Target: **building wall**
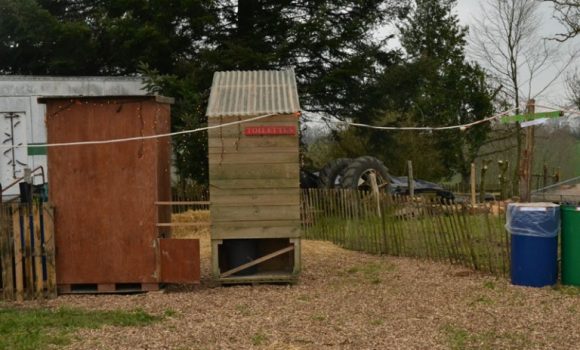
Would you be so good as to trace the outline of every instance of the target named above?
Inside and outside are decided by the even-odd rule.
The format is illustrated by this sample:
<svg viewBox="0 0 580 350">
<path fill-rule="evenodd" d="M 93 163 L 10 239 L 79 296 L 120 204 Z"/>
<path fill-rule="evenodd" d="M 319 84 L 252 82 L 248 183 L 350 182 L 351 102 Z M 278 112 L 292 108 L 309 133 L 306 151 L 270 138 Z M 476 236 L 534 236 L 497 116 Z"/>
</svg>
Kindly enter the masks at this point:
<svg viewBox="0 0 580 350">
<path fill-rule="evenodd" d="M 146 95 L 141 78 L 121 77 L 45 77 L 23 76 L 0 76 L 0 145 L 10 145 L 12 136 L 14 134 L 14 143 L 24 146 L 46 143 L 45 105 L 37 103 L 37 98 L 43 96 L 101 96 L 132 95 Z M 41 165 L 46 169 L 46 150 L 42 148 L 29 148 L 25 147 L 12 150 L 4 148 L 0 149 L 0 182 L 4 187 L 11 183 L 17 178 L 22 176 L 26 167 L 33 169 Z M 14 186 L 2 195 L 9 196 L 18 194 L 18 187 Z M 40 174 L 36 174 L 34 180 L 36 184 L 41 183 Z M 8 117 L 14 115 L 18 116 L 14 118 Z"/>
</svg>

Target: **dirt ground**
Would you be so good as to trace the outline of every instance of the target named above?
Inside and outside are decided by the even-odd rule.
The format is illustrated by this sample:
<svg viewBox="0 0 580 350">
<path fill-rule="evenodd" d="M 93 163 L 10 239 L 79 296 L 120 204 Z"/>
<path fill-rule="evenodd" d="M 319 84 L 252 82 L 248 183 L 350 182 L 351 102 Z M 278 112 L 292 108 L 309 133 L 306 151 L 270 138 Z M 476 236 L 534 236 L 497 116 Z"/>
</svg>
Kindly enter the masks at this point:
<svg viewBox="0 0 580 350">
<path fill-rule="evenodd" d="M 202 232 L 202 285 L 187 290 L 133 295 L 63 296 L 47 302 L 48 306 L 57 307 L 63 306 L 93 309 L 142 309 L 148 312 L 165 316 L 165 320 L 146 327 L 105 327 L 100 329 L 79 331 L 69 349 L 251 349 L 461 349 L 465 348 L 510 349 L 580 349 L 580 296 L 577 289 L 536 289 L 511 286 L 508 281 L 474 273 L 463 268 L 412 259 L 374 256 L 345 250 L 326 242 L 303 241 L 303 271 L 298 284 L 218 287 L 209 280 L 209 242 L 207 232 Z"/>
</svg>

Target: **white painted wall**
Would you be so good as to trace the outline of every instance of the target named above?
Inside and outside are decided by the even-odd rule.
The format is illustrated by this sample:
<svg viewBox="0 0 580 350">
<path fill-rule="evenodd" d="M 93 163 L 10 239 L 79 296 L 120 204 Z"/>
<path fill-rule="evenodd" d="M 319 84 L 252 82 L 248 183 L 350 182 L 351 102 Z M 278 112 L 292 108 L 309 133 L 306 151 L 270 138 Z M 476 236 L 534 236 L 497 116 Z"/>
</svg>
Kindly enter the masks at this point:
<svg viewBox="0 0 580 350">
<path fill-rule="evenodd" d="M 6 145 L 22 143 L 24 145 L 46 143 L 45 105 L 38 103 L 37 98 L 51 96 L 98 96 L 147 95 L 141 78 L 125 77 L 49 77 L 27 76 L 0 76 L 0 144 Z M 33 169 L 39 166 L 43 166 L 46 172 L 47 162 L 45 155 L 29 155 L 26 148 L 13 149 L 0 149 L 0 183 L 5 187 L 22 175 L 25 167 Z M 3 196 L 12 196 L 18 194 L 19 190 L 16 186 L 3 193 Z M 14 114 L 18 116 L 11 125 L 9 116 Z M 38 174 L 34 179 L 35 184 L 42 183 Z"/>
</svg>

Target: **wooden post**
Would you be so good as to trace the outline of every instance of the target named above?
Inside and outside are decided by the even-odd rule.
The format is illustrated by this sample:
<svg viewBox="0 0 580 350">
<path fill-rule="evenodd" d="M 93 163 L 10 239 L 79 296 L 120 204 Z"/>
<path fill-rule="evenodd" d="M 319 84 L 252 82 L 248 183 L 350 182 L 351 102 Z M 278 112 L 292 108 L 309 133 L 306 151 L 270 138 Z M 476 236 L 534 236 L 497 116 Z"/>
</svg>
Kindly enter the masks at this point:
<svg viewBox="0 0 580 350">
<path fill-rule="evenodd" d="M 23 252 L 22 248 L 23 244 L 21 234 L 21 226 L 20 222 L 21 218 L 21 211 L 23 207 L 14 206 L 14 210 L 12 216 L 13 221 L 14 259 L 15 280 L 16 300 L 19 301 L 24 301 L 24 277 L 23 273 L 24 265 Z"/>
<path fill-rule="evenodd" d="M 544 163 L 543 168 L 543 186 L 544 188 L 548 186 L 548 169 L 547 164 Z"/>
<path fill-rule="evenodd" d="M 530 126 L 526 128 L 525 147 L 523 151 L 519 171 L 520 185 L 520 197 L 522 202 L 529 202 L 531 198 L 531 184 L 533 164 L 534 141 L 535 131 L 534 126 Z M 527 114 L 531 115 L 535 113 L 535 100 L 532 99 L 527 102 Z"/>
<path fill-rule="evenodd" d="M 374 196 L 376 201 L 377 213 L 378 217 L 381 217 L 380 198 L 379 196 L 380 194 L 377 181 L 376 174 L 372 171 L 369 175 L 370 180 L 373 193 Z"/>
<path fill-rule="evenodd" d="M 485 176 L 488 169 L 488 164 L 492 161 L 490 160 L 482 160 L 482 165 L 480 173 L 481 174 L 480 183 L 480 190 L 479 188 L 480 194 L 479 199 L 481 203 L 485 202 Z"/>
<path fill-rule="evenodd" d="M 43 253 L 42 250 L 42 237 L 41 233 L 42 229 L 40 226 L 41 225 L 40 216 L 42 208 L 41 209 L 41 204 L 33 204 L 33 231 L 34 245 L 31 247 L 33 250 L 32 258 L 34 263 L 34 284 L 35 288 L 34 295 L 36 299 L 42 298 L 44 294 L 44 290 L 42 260 Z"/>
<path fill-rule="evenodd" d="M 23 241 L 23 254 L 25 285 L 25 296 L 29 299 L 33 299 L 34 295 L 33 261 L 32 252 L 32 246 L 33 236 L 31 218 L 32 220 L 32 203 L 29 203 L 21 208 L 23 213 L 22 216 L 23 223 L 22 227 Z"/>
<path fill-rule="evenodd" d="M 2 275 L 2 281 L 3 299 L 10 300 L 14 298 L 13 260 L 13 246 L 12 231 L 10 223 L 11 221 L 9 206 L 0 203 L 0 261 L 1 263 L 0 268 Z"/>
<path fill-rule="evenodd" d="M 408 171 L 408 184 L 409 194 L 412 199 L 414 197 L 414 193 L 415 187 L 413 173 L 413 168 L 412 161 L 410 160 L 407 161 Z"/>
<path fill-rule="evenodd" d="M 502 200 L 507 198 L 507 182 L 508 184 L 507 174 L 509 167 L 509 161 L 505 160 L 506 161 L 500 160 L 498 162 L 498 166 L 500 170 L 499 180 L 500 184 L 500 189 L 501 193 L 500 195 Z"/>
<path fill-rule="evenodd" d="M 47 278 L 46 285 L 48 297 L 56 297 L 57 293 L 56 270 L 56 254 L 54 238 L 54 210 L 49 204 L 43 204 L 43 226 L 44 232 L 43 253 L 46 258 L 46 263 Z"/>
<path fill-rule="evenodd" d="M 476 205 L 476 172 L 475 163 L 471 163 L 471 175 L 470 179 L 471 193 L 471 205 L 474 206 Z"/>
</svg>

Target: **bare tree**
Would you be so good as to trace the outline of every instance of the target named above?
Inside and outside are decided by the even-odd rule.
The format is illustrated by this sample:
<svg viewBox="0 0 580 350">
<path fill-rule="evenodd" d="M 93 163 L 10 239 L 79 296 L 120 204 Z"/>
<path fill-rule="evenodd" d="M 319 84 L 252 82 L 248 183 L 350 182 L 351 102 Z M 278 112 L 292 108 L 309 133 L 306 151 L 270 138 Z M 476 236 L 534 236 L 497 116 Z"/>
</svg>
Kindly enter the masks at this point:
<svg viewBox="0 0 580 350">
<path fill-rule="evenodd" d="M 543 39 L 538 30 L 542 25 L 542 21 L 538 13 L 540 2 L 533 0 L 489 0 L 481 6 L 481 16 L 475 19 L 474 29 L 471 36 L 472 40 L 471 52 L 488 72 L 501 88 L 499 100 L 518 108 L 525 100 L 534 98 L 543 93 L 564 73 L 577 56 L 577 52 L 571 54 L 567 57 L 561 53 L 555 42 Z M 522 151 L 522 135 L 520 125 L 516 124 L 514 131 L 517 136 L 517 165 Z M 548 70 L 554 70 L 550 79 L 541 86 L 537 86 L 538 76 Z M 518 175 L 516 166 L 513 187 L 518 188 Z"/>
<path fill-rule="evenodd" d="M 544 0 L 553 4 L 554 8 L 554 16 L 558 21 L 561 24 L 566 28 L 566 32 L 557 34 L 555 40 L 562 42 L 575 37 L 580 34 L 580 2 L 577 0 Z"/>
<path fill-rule="evenodd" d="M 559 48 L 552 42 L 543 39 L 537 30 L 542 26 L 542 21 L 538 14 L 540 3 L 534 0 L 487 0 L 487 4 L 481 6 L 481 16 L 475 19 L 475 25 L 472 34 L 472 53 L 495 79 L 502 88 L 503 97 L 516 107 L 520 105 L 524 99 L 534 98 L 545 91 L 565 70 L 572 62 L 577 53 L 571 53 L 568 58 L 560 52 Z M 548 82 L 542 86 L 534 86 L 537 77 L 548 69 L 556 68 L 556 72 Z"/>
<path fill-rule="evenodd" d="M 573 107 L 580 109 L 580 71 L 576 70 L 575 72 L 568 75 L 566 81 L 569 102 L 575 106 Z"/>
</svg>

